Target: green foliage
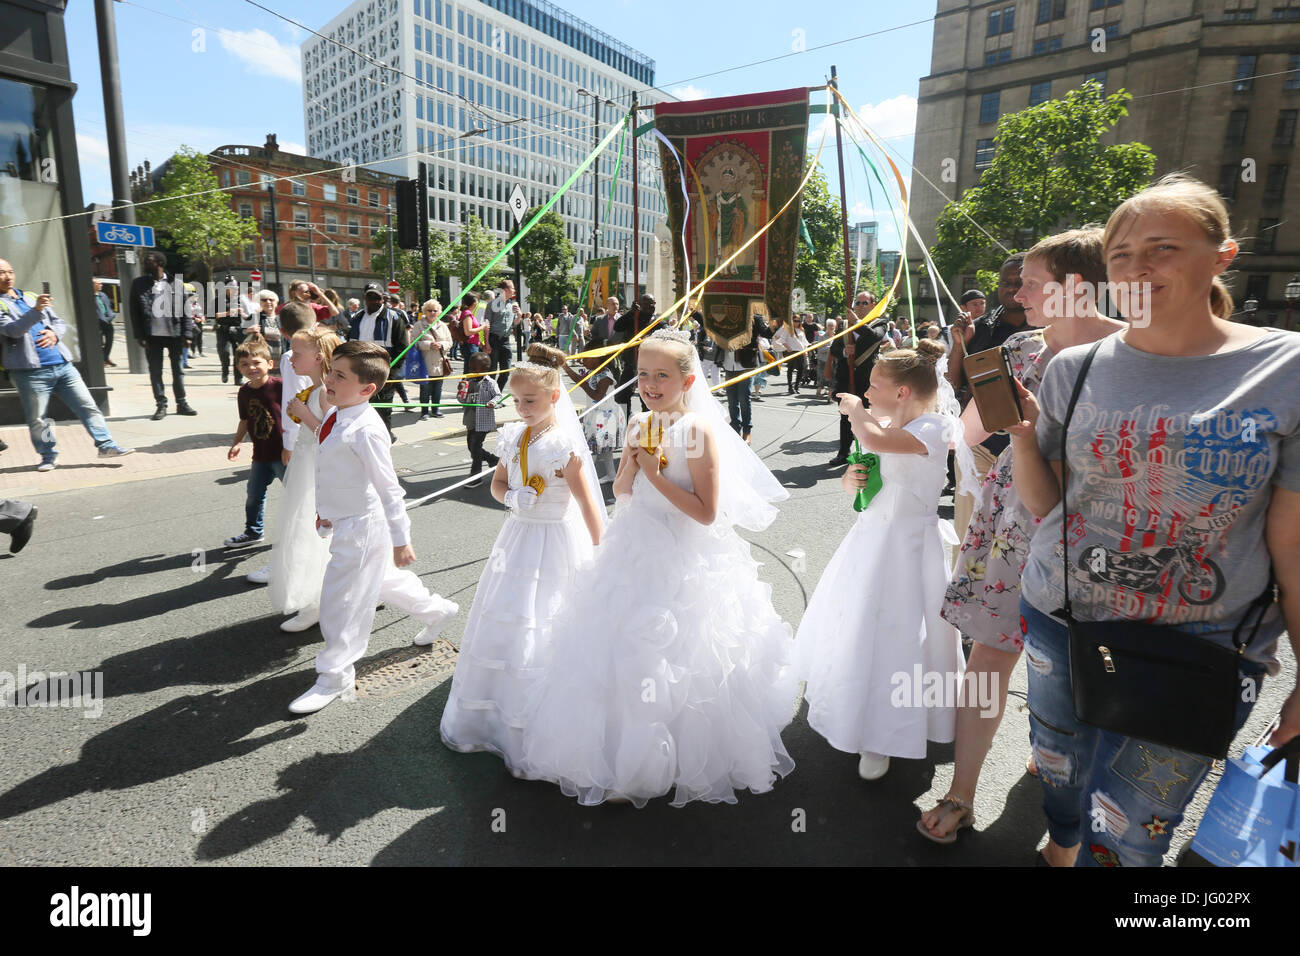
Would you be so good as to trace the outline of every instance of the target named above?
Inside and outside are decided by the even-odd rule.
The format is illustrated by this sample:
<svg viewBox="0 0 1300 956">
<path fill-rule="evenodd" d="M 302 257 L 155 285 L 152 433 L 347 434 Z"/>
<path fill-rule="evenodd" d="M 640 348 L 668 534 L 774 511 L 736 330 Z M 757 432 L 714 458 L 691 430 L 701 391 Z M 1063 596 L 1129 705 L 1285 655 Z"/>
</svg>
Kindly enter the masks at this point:
<svg viewBox="0 0 1300 956">
<path fill-rule="evenodd" d="M 462 231 L 451 240 L 450 256 L 455 264 L 451 272 L 461 276 L 462 286 L 468 289 L 468 283 L 501 251 L 502 245 L 491 234 L 476 215 L 468 215 L 468 232 L 462 225 Z M 477 289 L 495 287 L 502 278 L 508 277 L 507 263 L 504 259 L 478 281 Z M 468 269 L 467 273 L 466 238 L 468 233 Z"/>
<path fill-rule="evenodd" d="M 209 276 L 216 262 L 231 257 L 238 250 L 258 237 L 259 231 L 255 221 L 241 218 L 232 207 L 228 193 L 221 190 L 217 176 L 211 169 L 206 155 L 183 145 L 172 158 L 155 199 L 166 199 L 138 207 L 137 214 L 140 223 L 154 227 L 167 247 L 191 263 L 201 264 Z"/>
<path fill-rule="evenodd" d="M 844 290 L 843 226 L 839 199 L 830 194 L 824 172 L 819 163 L 802 193 L 801 214 L 816 251 L 810 250 L 804 240 L 800 237 L 796 261 L 794 286 L 805 290 L 809 311 L 821 311 L 832 315 L 844 313 L 847 302 Z"/>
<path fill-rule="evenodd" d="M 552 300 L 564 297 L 566 301 L 575 302 L 581 292 L 581 277 L 577 277 L 578 283 L 577 291 L 573 291 L 570 273 L 575 261 L 574 249 L 566 234 L 563 219 L 553 207 L 538 221 L 517 246 L 520 253 L 520 270 L 529 290 L 529 302 L 533 310 L 545 310 Z M 531 210 L 524 218 L 525 222 L 530 221 L 535 212 Z"/>
<path fill-rule="evenodd" d="M 936 267 L 946 279 L 975 267 L 996 270 L 1006 255 L 986 232 L 1012 251 L 1024 250 L 1053 233 L 1091 223 L 1103 223 L 1116 206 L 1150 182 L 1156 158 L 1149 146 L 1134 142 L 1103 146 L 1101 140 L 1128 111 L 1126 105 L 1132 96 L 1123 90 L 1106 97 L 1096 81 L 1089 81 L 1081 89 L 1070 91 L 1063 100 L 1052 100 L 1000 118 L 995 139 L 996 153 L 990 167 L 984 170 L 978 186 L 967 189 L 958 201 L 948 203 L 936 222 L 936 242 L 931 251 Z"/>
<path fill-rule="evenodd" d="M 436 296 L 437 278 L 452 274 L 458 265 L 450 236 L 431 227 L 429 234 L 429 249 L 431 293 Z M 423 287 L 423 271 L 419 250 L 405 250 L 396 245 L 395 229 L 393 250 L 394 264 L 393 275 L 403 289 L 419 294 Z M 388 258 L 388 233 L 385 225 L 379 228 L 374 235 L 373 244 L 376 251 L 371 258 L 372 269 L 376 276 L 386 282 L 389 273 Z M 463 245 L 460 259 L 459 268 L 463 268 Z"/>
</svg>

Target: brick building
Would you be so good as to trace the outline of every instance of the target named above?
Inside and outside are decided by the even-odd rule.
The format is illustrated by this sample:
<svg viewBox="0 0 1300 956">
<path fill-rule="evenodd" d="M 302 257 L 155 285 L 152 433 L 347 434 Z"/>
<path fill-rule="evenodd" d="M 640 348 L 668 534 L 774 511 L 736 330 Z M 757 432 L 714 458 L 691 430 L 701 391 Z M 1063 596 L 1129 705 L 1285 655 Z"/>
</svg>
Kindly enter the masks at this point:
<svg viewBox="0 0 1300 956">
<path fill-rule="evenodd" d="M 1155 177 L 1182 170 L 1218 188 L 1229 201 L 1233 230 L 1242 250 L 1228 278 L 1239 310 L 1248 299 L 1258 303 L 1258 323 L 1276 325 L 1287 321 L 1286 285 L 1300 269 L 1300 221 L 1284 211 L 1300 207 L 1300 174 L 1291 175 L 1300 105 L 1300 0 L 937 0 L 930 74 L 920 80 L 910 211 L 926 244 L 934 244 L 934 224 L 945 203 L 979 182 L 981 171 L 992 160 L 997 117 L 1058 97 L 1095 77 L 1109 93 L 1122 88 L 1133 94 L 1128 113 L 1105 142 L 1140 141 L 1150 146 L 1156 155 Z M 937 303 L 929 282 L 915 277 L 919 256 L 909 253 L 919 317 L 934 318 Z M 973 276 L 952 277 L 954 291 L 969 287 Z M 944 181 L 946 160 L 955 161 L 956 182 Z M 1243 175 L 1246 160 L 1254 179 Z"/>
<path fill-rule="evenodd" d="M 298 279 L 312 280 L 323 288 L 333 288 L 345 302 L 350 297 L 360 297 L 366 282 L 387 280 L 387 275 L 377 275 L 372 264 L 374 234 L 387 226 L 398 177 L 360 167 L 340 171 L 335 163 L 281 150 L 273 133 L 262 146 L 224 145 L 207 153 L 211 166 L 222 187 L 227 187 L 231 206 L 243 218 L 257 221 L 260 235 L 216 270 L 231 272 L 239 282 L 247 282 L 254 267 L 263 272 L 262 287 L 277 290 L 282 298 L 289 283 Z M 133 176 L 137 200 L 158 189 L 168 163 L 149 171 L 140 168 Z"/>
</svg>

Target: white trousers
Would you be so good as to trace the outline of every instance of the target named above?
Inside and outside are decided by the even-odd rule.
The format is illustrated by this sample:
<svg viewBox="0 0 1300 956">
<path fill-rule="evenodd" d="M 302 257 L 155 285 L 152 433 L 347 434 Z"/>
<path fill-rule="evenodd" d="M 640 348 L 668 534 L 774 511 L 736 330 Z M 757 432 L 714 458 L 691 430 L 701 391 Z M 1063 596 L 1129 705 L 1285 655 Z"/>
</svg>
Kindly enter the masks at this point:
<svg viewBox="0 0 1300 956">
<path fill-rule="evenodd" d="M 366 652 L 377 604 L 384 603 L 410 615 L 424 624 L 437 619 L 439 598 L 428 591 L 414 572 L 396 567 L 393 561 L 393 547 L 387 524 L 382 514 L 373 513 L 334 520 L 330 546 L 330 558 L 325 572 L 320 601 L 320 626 L 326 647 L 315 657 L 319 684 L 335 689 L 352 687 L 355 678 L 354 665 Z"/>
</svg>

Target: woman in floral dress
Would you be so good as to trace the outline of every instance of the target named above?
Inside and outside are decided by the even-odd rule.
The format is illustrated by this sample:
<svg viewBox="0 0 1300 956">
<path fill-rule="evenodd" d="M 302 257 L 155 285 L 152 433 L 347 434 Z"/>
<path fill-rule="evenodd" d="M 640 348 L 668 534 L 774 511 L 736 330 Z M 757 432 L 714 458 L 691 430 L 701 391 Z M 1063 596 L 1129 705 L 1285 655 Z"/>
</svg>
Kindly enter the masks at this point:
<svg viewBox="0 0 1300 956">
<path fill-rule="evenodd" d="M 980 772 L 1002 717 L 1009 680 L 1023 646 L 1019 609 L 1021 575 L 1038 520 L 1022 505 L 1012 483 L 1012 446 L 1006 447 L 986 476 L 957 559 L 941 614 L 974 643 L 966 669 L 968 699 L 958 708 L 954 776 L 948 794 L 918 821 L 918 831 L 938 843 L 953 843 L 960 828 L 974 824 L 973 802 Z M 1029 326 L 1051 324 L 1017 333 L 1006 340 L 1012 374 L 1031 394 L 1037 391 L 1051 357 L 1068 346 L 1093 342 L 1125 327 L 1125 323 L 1097 315 L 1094 300 L 1062 299 L 1061 289 L 1100 289 L 1106 278 L 1100 228 L 1075 229 L 1044 240 L 1026 253 L 1017 300 L 1024 305 Z M 977 444 L 989 436 L 979 426 L 978 409 L 972 400 L 963 416 L 966 443 Z M 984 700 L 969 700 L 969 691 L 987 689 Z M 1074 285 L 1067 284 L 1067 275 L 1076 277 Z M 1036 773 L 1031 761 L 1026 770 Z"/>
</svg>

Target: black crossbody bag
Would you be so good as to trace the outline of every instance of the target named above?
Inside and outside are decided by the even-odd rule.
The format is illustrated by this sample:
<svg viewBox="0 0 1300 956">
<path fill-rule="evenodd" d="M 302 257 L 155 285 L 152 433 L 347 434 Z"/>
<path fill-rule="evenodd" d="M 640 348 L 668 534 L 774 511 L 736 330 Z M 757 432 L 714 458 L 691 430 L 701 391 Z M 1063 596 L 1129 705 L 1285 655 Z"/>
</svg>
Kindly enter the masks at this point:
<svg viewBox="0 0 1300 956">
<path fill-rule="evenodd" d="M 1067 432 L 1085 377 L 1102 342 L 1097 342 L 1087 354 L 1074 385 L 1062 429 L 1060 449 L 1062 468 L 1062 539 L 1064 562 L 1064 607 L 1053 613 L 1068 626 L 1073 705 L 1076 719 L 1097 728 L 1217 759 L 1225 758 L 1233 737 L 1238 696 L 1243 692 L 1238 668 L 1243 652 L 1256 635 L 1274 595 L 1272 575 L 1267 587 L 1246 611 L 1233 633 L 1233 650 L 1170 626 L 1123 620 L 1079 621 L 1072 616 L 1069 594 L 1070 569 L 1067 524 L 1066 488 L 1068 483 Z M 1243 627 L 1257 609 L 1258 613 L 1249 637 L 1241 641 Z"/>
</svg>

